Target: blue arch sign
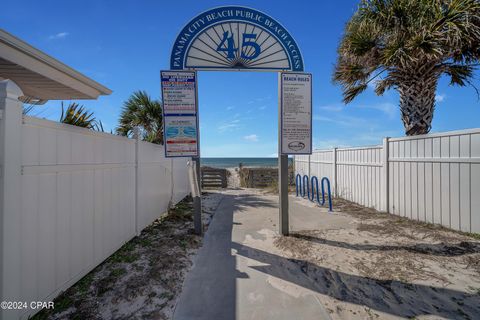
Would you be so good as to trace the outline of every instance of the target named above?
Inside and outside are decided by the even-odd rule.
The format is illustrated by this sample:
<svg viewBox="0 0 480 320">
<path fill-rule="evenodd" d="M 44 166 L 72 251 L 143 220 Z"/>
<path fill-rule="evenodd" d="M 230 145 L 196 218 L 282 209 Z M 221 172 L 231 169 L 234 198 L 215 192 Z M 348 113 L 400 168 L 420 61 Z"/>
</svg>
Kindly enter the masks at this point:
<svg viewBox="0 0 480 320">
<path fill-rule="evenodd" d="M 171 70 L 223 70 L 227 69 L 273 71 L 304 71 L 303 59 L 297 43 L 287 30 L 278 22 L 269 16 L 254 9 L 238 6 L 225 6 L 209 10 L 195 17 L 182 29 L 175 42 L 172 50 L 170 65 Z"/>
</svg>

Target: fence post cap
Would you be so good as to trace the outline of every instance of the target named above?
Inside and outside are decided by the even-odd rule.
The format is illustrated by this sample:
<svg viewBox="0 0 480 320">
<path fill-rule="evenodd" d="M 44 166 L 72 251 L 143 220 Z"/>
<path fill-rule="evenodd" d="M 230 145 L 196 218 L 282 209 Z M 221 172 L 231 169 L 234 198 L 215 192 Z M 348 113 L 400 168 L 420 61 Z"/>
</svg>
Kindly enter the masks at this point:
<svg viewBox="0 0 480 320">
<path fill-rule="evenodd" d="M 5 80 L 0 80 L 0 97 L 4 98 L 8 98 L 17 99 L 18 97 L 23 96 L 23 92 L 19 86 L 13 81 L 8 79 L 3 79 Z"/>
</svg>

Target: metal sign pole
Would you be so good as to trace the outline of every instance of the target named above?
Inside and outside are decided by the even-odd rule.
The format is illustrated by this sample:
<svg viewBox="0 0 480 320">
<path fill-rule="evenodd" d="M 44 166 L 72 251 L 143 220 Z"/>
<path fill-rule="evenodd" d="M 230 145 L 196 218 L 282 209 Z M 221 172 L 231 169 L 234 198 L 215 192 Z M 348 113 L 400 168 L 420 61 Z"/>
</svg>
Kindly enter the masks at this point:
<svg viewBox="0 0 480 320">
<path fill-rule="evenodd" d="M 200 236 L 203 231 L 201 212 L 201 185 L 199 133 L 198 98 L 198 80 L 196 71 L 172 70 L 160 71 L 161 81 L 161 88 L 164 111 L 163 118 L 165 157 L 187 157 L 191 156 L 191 164 L 189 171 L 193 199 L 194 215 L 193 219 L 194 225 L 194 232 Z M 191 143 L 193 138 L 196 143 L 196 147 L 192 150 Z M 188 131 L 188 142 L 185 141 L 185 127 Z M 192 83 L 194 86 L 194 94 L 192 95 L 191 89 Z M 166 116 L 170 117 L 170 122 L 166 121 Z M 169 129 L 175 129 L 171 132 L 168 136 Z"/>
<path fill-rule="evenodd" d="M 288 196 L 288 155 L 279 155 L 279 215 L 280 219 L 279 230 L 280 233 L 285 236 L 289 234 L 289 219 Z"/>
<path fill-rule="evenodd" d="M 281 73 L 278 73 L 278 103 L 279 101 L 278 110 L 278 150 L 279 190 L 279 233 L 285 236 L 289 234 L 289 225 L 288 190 L 288 155 L 284 155 L 280 152 L 282 152 L 282 145 L 281 147 L 282 139 L 281 140 L 282 131 L 281 133 L 282 128 L 281 123 L 282 119 L 281 100 Z"/>
<path fill-rule="evenodd" d="M 200 150 L 199 113 L 198 90 L 198 74 L 195 70 L 195 77 L 196 83 L 195 90 L 196 112 L 197 118 L 196 116 L 197 126 L 197 156 L 191 159 L 195 161 L 196 177 L 198 188 L 198 196 L 194 198 L 194 226 L 195 234 L 202 235 L 203 231 L 202 214 L 202 210 L 201 199 L 202 195 L 201 172 L 200 154 Z"/>
<path fill-rule="evenodd" d="M 195 177 L 197 184 L 198 192 L 194 197 L 193 201 L 194 211 L 194 226 L 195 234 L 200 235 L 202 235 L 203 231 L 202 221 L 201 216 L 201 194 L 202 192 L 201 187 L 200 158 L 196 157 L 191 159 L 195 162 L 194 163 L 196 176 Z"/>
</svg>

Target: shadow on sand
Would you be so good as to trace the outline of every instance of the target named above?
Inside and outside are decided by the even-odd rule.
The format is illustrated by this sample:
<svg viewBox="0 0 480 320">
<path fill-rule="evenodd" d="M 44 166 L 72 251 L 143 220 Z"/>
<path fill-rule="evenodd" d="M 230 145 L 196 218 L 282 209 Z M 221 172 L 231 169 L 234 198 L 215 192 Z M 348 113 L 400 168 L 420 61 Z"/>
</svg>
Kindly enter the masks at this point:
<svg viewBox="0 0 480 320">
<path fill-rule="evenodd" d="M 472 319 L 476 318 L 480 313 L 480 296 L 476 294 L 470 294 L 454 290 L 391 280 L 381 280 L 348 274 L 319 266 L 303 260 L 289 259 L 263 251 L 239 244 L 233 242 L 232 246 L 237 250 L 237 254 L 269 265 L 267 266 L 255 266 L 251 268 L 319 293 L 342 301 L 360 305 L 390 314 L 402 317 L 417 317 L 423 315 L 433 315 L 448 318 L 457 318 L 461 316 Z M 453 302 L 459 305 L 457 309 L 448 308 Z"/>
<path fill-rule="evenodd" d="M 184 288 L 174 315 L 174 319 L 237 319 L 237 294 L 236 280 L 242 278 L 249 278 L 248 273 L 240 272 L 236 269 L 236 254 L 268 265 L 249 267 L 251 268 L 316 292 L 342 301 L 360 305 L 400 317 L 416 317 L 424 315 L 430 315 L 448 318 L 458 318 L 475 319 L 480 313 L 480 295 L 462 292 L 449 289 L 392 280 L 381 280 L 344 273 L 310 263 L 304 260 L 290 259 L 237 243 L 232 241 L 232 229 L 235 214 L 243 214 L 248 207 L 259 207 L 276 208 L 277 203 L 264 197 L 250 194 L 236 195 L 225 194 L 217 210 L 202 247 L 195 261 L 194 268 L 187 277 Z M 399 250 L 400 247 L 388 246 L 358 245 L 312 237 L 306 239 L 329 245 L 358 250 Z M 436 248 L 415 247 L 401 248 L 421 252 L 426 250 L 430 254 L 435 254 Z M 243 228 L 241 224 L 235 223 L 235 228 Z M 463 254 L 455 252 L 451 255 Z"/>
<path fill-rule="evenodd" d="M 289 235 L 295 238 L 336 247 L 360 251 L 398 251 L 403 250 L 414 253 L 451 257 L 465 255 L 465 254 L 480 253 L 480 244 L 476 242 L 461 241 L 458 245 L 451 245 L 444 243 L 433 244 L 425 243 L 416 244 L 411 246 L 397 245 L 399 246 L 385 245 L 362 244 L 354 243 L 356 244 L 326 239 L 321 237 L 308 235 L 300 233 L 293 233 Z"/>
</svg>

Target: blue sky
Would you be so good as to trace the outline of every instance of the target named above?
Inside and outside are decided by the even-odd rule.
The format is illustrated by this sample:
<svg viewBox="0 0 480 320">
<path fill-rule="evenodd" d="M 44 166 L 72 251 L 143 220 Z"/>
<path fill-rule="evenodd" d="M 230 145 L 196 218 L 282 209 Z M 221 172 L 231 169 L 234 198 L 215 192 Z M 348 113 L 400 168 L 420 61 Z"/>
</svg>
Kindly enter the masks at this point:
<svg viewBox="0 0 480 320">
<path fill-rule="evenodd" d="M 197 14 L 210 8 L 232 3 L 212 0 L 154 1 L 5 1 L 0 12 L 0 27 L 15 35 L 113 90 L 112 95 L 93 101 L 81 101 L 100 118 L 108 131 L 116 126 L 123 102 L 135 90 L 144 89 L 154 98 L 160 97 L 159 70 L 168 69 L 171 47 L 180 29 Z M 398 96 L 395 91 L 388 92 L 382 97 L 377 97 L 371 88 L 348 106 L 342 105 L 340 88 L 332 84 L 331 80 L 337 46 L 345 24 L 356 9 L 359 0 L 325 1 L 238 1 L 234 4 L 252 7 L 268 14 L 282 23 L 295 38 L 302 51 L 306 71 L 313 73 L 314 148 L 379 144 L 383 136 L 402 136 L 404 132 L 398 108 Z M 249 157 L 274 156 L 277 150 L 277 77 L 276 73 L 250 72 L 199 72 L 199 95 L 201 148 L 202 156 L 219 157 Z M 480 104 L 473 88 L 449 87 L 447 79 L 441 79 L 437 93 L 437 103 L 432 132 L 480 127 Z M 33 111 L 36 116 L 57 120 L 60 113 L 60 101 L 51 101 Z M 475 81 L 479 85 L 478 72 Z"/>
</svg>

